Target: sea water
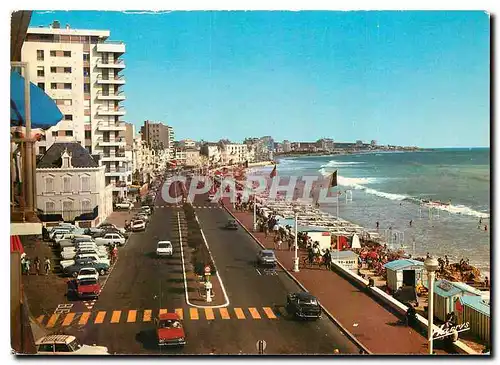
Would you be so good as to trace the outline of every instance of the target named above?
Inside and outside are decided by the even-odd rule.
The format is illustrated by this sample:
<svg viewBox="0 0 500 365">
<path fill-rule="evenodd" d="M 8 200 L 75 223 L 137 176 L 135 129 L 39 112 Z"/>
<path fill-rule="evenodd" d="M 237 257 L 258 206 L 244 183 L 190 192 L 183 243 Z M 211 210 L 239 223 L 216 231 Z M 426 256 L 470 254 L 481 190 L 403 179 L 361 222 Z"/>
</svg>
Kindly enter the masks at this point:
<svg viewBox="0 0 500 365">
<path fill-rule="evenodd" d="M 490 207 L 490 148 L 479 148 L 475 149 L 440 149 L 429 151 L 401 152 L 379 152 L 345 155 L 280 158 L 277 170 L 279 176 L 330 175 L 337 169 L 339 186 L 331 190 L 343 192 L 339 200 L 339 212 L 341 217 L 370 229 L 375 229 L 377 220 L 380 224 L 379 231 L 381 235 L 393 235 L 399 233 L 398 246 L 402 242 L 408 252 L 415 256 L 424 256 L 428 252 L 437 256 L 448 255 L 451 261 L 458 261 L 463 258 L 469 258 L 471 264 L 479 268 L 483 275 L 489 276 L 490 258 L 490 227 L 489 223 Z M 446 203 L 430 212 L 428 207 L 420 207 L 421 199 Z M 335 214 L 337 209 L 335 203 L 321 206 L 322 210 Z M 345 201 L 346 190 L 352 191 L 352 201 Z M 480 218 L 482 223 L 478 228 Z M 487 231 L 483 228 L 487 224 Z"/>
</svg>

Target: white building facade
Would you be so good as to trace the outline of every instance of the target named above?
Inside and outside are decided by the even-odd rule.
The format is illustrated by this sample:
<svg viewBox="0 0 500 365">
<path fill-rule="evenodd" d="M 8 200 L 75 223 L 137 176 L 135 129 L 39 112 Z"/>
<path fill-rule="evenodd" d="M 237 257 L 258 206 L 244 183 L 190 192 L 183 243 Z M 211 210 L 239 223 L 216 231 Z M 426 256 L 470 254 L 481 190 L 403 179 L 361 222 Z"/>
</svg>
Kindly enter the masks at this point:
<svg viewBox="0 0 500 365">
<path fill-rule="evenodd" d="M 46 132 L 45 138 L 36 145 L 36 154 L 44 154 L 54 142 L 75 141 L 81 144 L 92 154 L 102 155 L 99 163 L 105 166 L 105 182 L 112 185 L 115 196 L 126 196 L 127 186 L 131 181 L 131 162 L 125 155 L 125 143 L 124 133 L 126 128 L 121 118 L 127 113 L 121 104 L 126 98 L 122 90 L 125 80 L 122 74 L 126 63 L 120 58 L 125 52 L 124 42 L 108 41 L 111 32 L 104 30 L 82 30 L 72 29 L 68 26 L 61 28 L 59 22 L 54 22 L 49 28 L 28 28 L 27 35 L 22 50 L 22 61 L 29 63 L 29 80 L 43 89 L 56 102 L 64 116 L 63 120 Z"/>
<path fill-rule="evenodd" d="M 105 167 L 99 165 L 81 145 L 75 142 L 67 143 L 61 143 L 57 142 L 52 145 L 37 165 L 36 174 L 37 198 L 37 209 L 43 212 L 40 216 L 47 222 L 60 220 L 69 221 L 84 221 L 91 222 L 91 225 L 96 225 L 105 220 L 113 212 L 113 197 L 112 186 L 105 183 Z"/>
</svg>

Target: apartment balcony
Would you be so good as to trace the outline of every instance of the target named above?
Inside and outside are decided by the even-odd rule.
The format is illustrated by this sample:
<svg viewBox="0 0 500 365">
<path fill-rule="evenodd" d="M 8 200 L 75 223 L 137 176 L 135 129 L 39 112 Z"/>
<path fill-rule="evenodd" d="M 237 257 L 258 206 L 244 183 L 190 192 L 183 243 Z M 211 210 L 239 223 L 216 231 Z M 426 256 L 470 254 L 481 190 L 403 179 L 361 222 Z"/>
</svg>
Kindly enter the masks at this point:
<svg viewBox="0 0 500 365">
<path fill-rule="evenodd" d="M 125 79 L 123 75 L 109 76 L 105 78 L 103 78 L 102 74 L 98 74 L 97 79 L 97 83 L 100 84 L 117 84 L 122 85 L 126 83 Z"/>
<path fill-rule="evenodd" d="M 101 161 L 105 162 L 116 161 L 121 161 L 125 162 L 129 160 L 128 159 L 125 155 L 125 153 L 109 153 L 107 154 L 105 153 L 101 155 Z"/>
<path fill-rule="evenodd" d="M 112 168 L 107 168 L 105 171 L 105 176 L 110 176 L 108 177 L 115 176 L 126 176 L 128 172 L 128 170 L 124 167 L 110 167 Z"/>
<path fill-rule="evenodd" d="M 98 115 L 109 116 L 122 116 L 126 114 L 125 108 L 122 106 L 117 107 L 113 108 L 105 108 L 101 106 L 100 105 L 97 109 L 97 113 Z"/>
<path fill-rule="evenodd" d="M 107 40 L 101 43 L 98 43 L 96 48 L 97 52 L 104 52 L 121 53 L 125 53 L 125 43 L 120 41 L 111 41 Z"/>
<path fill-rule="evenodd" d="M 100 122 L 98 125 L 98 130 L 103 131 L 125 131 L 126 129 L 126 127 L 124 123 L 117 123 L 109 122 L 111 123 L 104 122 Z"/>
<path fill-rule="evenodd" d="M 97 68 L 108 68 L 119 69 L 123 69 L 126 67 L 123 59 L 111 60 L 103 60 L 101 58 L 97 59 L 96 64 Z"/>
<path fill-rule="evenodd" d="M 116 146 L 121 147 L 125 147 L 126 143 L 126 142 L 125 138 L 105 139 L 101 137 L 97 139 L 97 141 L 98 145 L 102 147 L 112 147 Z"/>
<path fill-rule="evenodd" d="M 121 91 L 115 94 L 112 94 L 110 93 L 106 95 L 102 94 L 102 90 L 97 93 L 97 99 L 100 100 L 125 100 L 126 98 L 125 92 Z"/>
</svg>

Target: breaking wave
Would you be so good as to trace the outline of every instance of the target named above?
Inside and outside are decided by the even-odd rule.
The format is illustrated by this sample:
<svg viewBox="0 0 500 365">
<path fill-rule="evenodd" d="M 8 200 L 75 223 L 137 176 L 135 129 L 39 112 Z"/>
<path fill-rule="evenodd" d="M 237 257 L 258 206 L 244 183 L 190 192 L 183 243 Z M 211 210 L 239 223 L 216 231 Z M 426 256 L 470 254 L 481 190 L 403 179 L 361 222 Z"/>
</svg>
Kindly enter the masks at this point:
<svg viewBox="0 0 500 365">
<path fill-rule="evenodd" d="M 331 160 L 326 164 L 321 166 L 321 168 L 325 168 L 332 167 L 342 166 L 357 165 L 364 164 L 364 162 L 349 162 L 341 161 Z"/>
</svg>

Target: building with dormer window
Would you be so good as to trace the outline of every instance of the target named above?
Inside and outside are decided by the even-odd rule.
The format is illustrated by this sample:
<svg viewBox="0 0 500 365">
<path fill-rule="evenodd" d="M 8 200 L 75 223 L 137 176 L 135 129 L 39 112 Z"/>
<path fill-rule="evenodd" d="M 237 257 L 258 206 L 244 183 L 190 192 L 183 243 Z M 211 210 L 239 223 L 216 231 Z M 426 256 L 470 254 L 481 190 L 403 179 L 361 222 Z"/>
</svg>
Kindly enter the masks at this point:
<svg viewBox="0 0 500 365">
<path fill-rule="evenodd" d="M 105 166 L 99 166 L 98 157 L 90 155 L 88 151 L 77 142 L 54 142 L 37 163 L 36 174 L 36 191 L 38 215 L 41 221 L 47 224 L 54 222 L 65 221 L 70 222 L 77 221 L 80 226 L 94 226 L 104 221 L 113 210 L 113 185 L 105 183 Z"/>
</svg>

